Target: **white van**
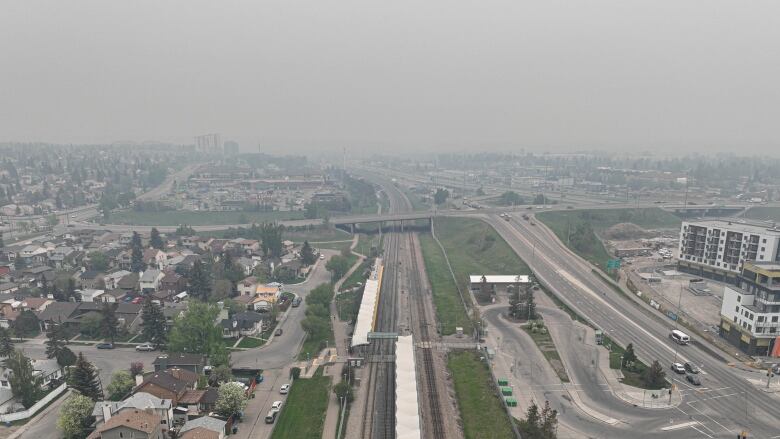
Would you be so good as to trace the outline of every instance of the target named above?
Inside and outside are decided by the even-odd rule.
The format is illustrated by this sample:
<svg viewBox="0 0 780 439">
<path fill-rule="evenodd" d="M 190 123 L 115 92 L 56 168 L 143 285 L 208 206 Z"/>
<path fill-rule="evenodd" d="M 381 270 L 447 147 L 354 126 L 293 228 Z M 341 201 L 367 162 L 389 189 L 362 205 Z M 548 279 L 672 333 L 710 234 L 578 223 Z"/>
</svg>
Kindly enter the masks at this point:
<svg viewBox="0 0 780 439">
<path fill-rule="evenodd" d="M 670 339 L 674 341 L 679 344 L 684 345 L 688 344 L 690 340 L 690 337 L 686 334 L 681 331 L 677 330 L 673 330 L 669 335 Z"/>
</svg>

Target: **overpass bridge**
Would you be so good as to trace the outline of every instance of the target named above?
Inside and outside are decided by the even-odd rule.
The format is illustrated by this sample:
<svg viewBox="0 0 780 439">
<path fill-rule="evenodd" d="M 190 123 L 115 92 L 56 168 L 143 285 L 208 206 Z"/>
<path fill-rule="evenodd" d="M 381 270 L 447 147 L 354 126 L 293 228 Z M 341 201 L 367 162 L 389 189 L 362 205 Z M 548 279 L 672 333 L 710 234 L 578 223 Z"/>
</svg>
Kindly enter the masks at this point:
<svg viewBox="0 0 780 439">
<path fill-rule="evenodd" d="M 398 223 L 403 231 L 404 223 L 421 220 L 427 220 L 431 227 L 435 213 L 431 211 L 422 211 L 424 212 L 402 213 L 376 214 L 336 217 L 330 218 L 329 222 L 336 226 L 349 227 L 350 231 L 354 233 L 355 226 L 359 224 L 379 224 L 380 230 L 385 223 Z"/>
</svg>

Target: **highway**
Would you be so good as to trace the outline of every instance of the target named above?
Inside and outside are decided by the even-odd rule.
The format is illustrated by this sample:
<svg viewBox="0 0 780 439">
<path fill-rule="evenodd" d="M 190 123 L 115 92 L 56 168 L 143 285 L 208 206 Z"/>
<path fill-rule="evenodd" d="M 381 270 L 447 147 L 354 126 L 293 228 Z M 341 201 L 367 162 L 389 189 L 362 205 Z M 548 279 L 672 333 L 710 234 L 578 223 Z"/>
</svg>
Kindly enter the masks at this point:
<svg viewBox="0 0 780 439">
<path fill-rule="evenodd" d="M 498 232 L 532 269 L 542 283 L 566 303 L 623 346 L 633 343 L 639 357 L 647 363 L 658 360 L 665 369 L 669 378 L 676 378 L 667 367 L 674 361 L 690 361 L 701 366 L 707 391 L 690 391 L 678 381 L 678 386 L 686 389 L 683 403 L 674 410 L 646 411 L 646 421 L 638 425 L 644 428 L 632 428 L 633 434 L 643 437 L 669 437 L 668 433 L 660 430 L 648 431 L 645 425 L 662 421 L 678 423 L 696 421 L 695 437 L 735 437 L 738 432 L 746 430 L 752 433 L 749 437 L 770 438 L 780 437 L 780 399 L 771 394 L 764 393 L 739 376 L 721 359 L 716 358 L 694 345 L 680 347 L 666 338 L 673 327 L 672 323 L 640 307 L 609 287 L 603 280 L 593 273 L 590 265 L 569 251 L 552 233 L 536 220 L 536 227 L 526 221 L 515 219 L 508 222 L 494 214 L 480 217 L 493 226 Z M 674 437 L 683 437 L 684 431 L 675 431 Z M 582 389 L 593 394 L 597 389 Z"/>
</svg>

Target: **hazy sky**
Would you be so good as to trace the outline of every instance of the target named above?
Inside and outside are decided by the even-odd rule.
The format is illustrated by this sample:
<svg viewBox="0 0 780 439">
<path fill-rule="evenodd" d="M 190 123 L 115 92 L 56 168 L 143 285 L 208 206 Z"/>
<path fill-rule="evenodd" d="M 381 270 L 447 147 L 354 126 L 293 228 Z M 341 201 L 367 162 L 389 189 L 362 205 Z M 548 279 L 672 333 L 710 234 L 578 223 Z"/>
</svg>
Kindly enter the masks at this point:
<svg viewBox="0 0 780 439">
<path fill-rule="evenodd" d="M 246 151 L 261 143 L 265 152 L 300 151 L 345 146 L 351 151 L 365 151 L 373 147 L 405 151 L 485 149 L 521 149 L 568 151 L 588 148 L 661 151 L 724 150 L 772 153 L 780 150 L 780 1 L 645 1 L 399 0 L 315 1 L 9 0 L 0 7 L 0 141 L 103 142 L 152 139 L 191 144 L 193 135 L 219 131 L 225 139 L 236 139 Z"/>
</svg>

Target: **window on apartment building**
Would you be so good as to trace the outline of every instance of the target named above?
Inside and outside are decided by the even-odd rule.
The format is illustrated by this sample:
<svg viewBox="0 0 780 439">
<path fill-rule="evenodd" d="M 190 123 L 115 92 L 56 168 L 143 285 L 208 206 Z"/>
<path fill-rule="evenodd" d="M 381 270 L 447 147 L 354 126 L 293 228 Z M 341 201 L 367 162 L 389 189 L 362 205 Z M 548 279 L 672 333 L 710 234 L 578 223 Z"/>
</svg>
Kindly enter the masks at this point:
<svg viewBox="0 0 780 439">
<path fill-rule="evenodd" d="M 738 295 L 737 298 L 737 302 L 741 302 L 741 296 Z"/>
<path fill-rule="evenodd" d="M 734 316 L 733 319 L 734 323 L 737 323 L 737 316 Z"/>
<path fill-rule="evenodd" d="M 743 328 L 746 328 L 747 326 L 746 322 L 742 321 L 741 324 Z"/>
<path fill-rule="evenodd" d="M 764 320 L 764 316 L 758 316 L 756 320 L 756 322 L 763 322 Z"/>
<path fill-rule="evenodd" d="M 752 326 L 753 325 L 749 324 L 747 326 L 748 331 L 751 331 L 752 330 Z"/>
<path fill-rule="evenodd" d="M 757 327 L 755 331 L 755 333 L 759 334 L 764 332 L 762 327 Z"/>
<path fill-rule="evenodd" d="M 767 241 L 767 240 L 765 237 L 762 241 L 762 243 L 766 243 Z"/>
<path fill-rule="evenodd" d="M 778 321 L 778 316 L 773 316 L 771 321 L 774 323 L 777 323 Z"/>
<path fill-rule="evenodd" d="M 765 251 L 765 247 L 761 247 L 761 251 L 764 252 Z"/>
<path fill-rule="evenodd" d="M 738 304 L 735 308 L 735 312 L 739 313 L 737 312 L 739 312 L 739 307 Z"/>
</svg>

